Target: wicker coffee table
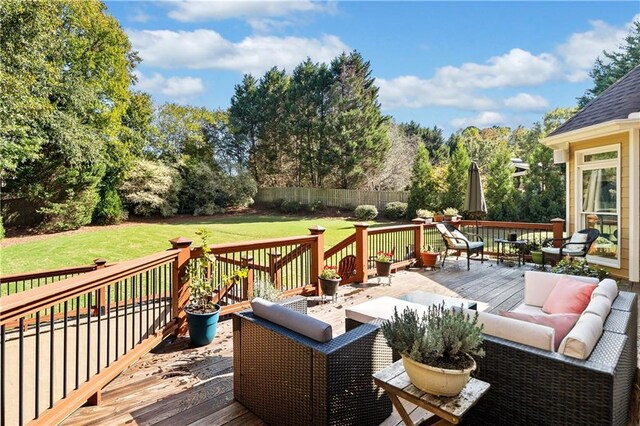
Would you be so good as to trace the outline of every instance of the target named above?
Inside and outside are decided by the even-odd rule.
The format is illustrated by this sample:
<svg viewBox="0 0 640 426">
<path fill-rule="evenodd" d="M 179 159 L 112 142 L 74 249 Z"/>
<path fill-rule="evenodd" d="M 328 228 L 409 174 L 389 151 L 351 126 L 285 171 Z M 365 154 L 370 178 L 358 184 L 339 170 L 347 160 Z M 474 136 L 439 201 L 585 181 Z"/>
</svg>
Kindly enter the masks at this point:
<svg viewBox="0 0 640 426">
<path fill-rule="evenodd" d="M 472 377 L 458 396 L 452 397 L 440 397 L 426 393 L 413 386 L 405 372 L 402 359 L 373 375 L 375 384 L 384 390 L 387 394 L 406 425 L 414 425 L 413 421 L 398 398 L 404 399 L 434 414 L 435 417 L 428 420 L 441 420 L 436 424 L 456 424 L 460 423 L 462 416 L 489 390 L 490 384 L 473 378 Z"/>
</svg>

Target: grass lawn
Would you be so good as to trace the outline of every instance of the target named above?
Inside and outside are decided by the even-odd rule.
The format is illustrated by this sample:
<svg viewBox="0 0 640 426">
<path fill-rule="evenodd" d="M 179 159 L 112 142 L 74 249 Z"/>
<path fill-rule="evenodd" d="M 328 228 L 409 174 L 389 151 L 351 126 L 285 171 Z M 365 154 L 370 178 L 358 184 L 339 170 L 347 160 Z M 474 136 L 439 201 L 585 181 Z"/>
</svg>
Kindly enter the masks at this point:
<svg viewBox="0 0 640 426">
<path fill-rule="evenodd" d="M 308 227 L 318 225 L 326 227 L 325 246 L 327 249 L 354 232 L 353 222 L 337 218 L 313 218 L 292 216 L 248 214 L 218 217 L 188 218 L 155 223 L 148 223 L 124 226 L 106 229 L 96 228 L 75 234 L 54 236 L 45 239 L 13 244 L 0 250 L 0 273 L 3 275 L 22 272 L 28 272 L 89 264 L 96 258 L 101 257 L 111 262 L 131 259 L 151 254 L 170 248 L 169 239 L 180 236 L 197 240 L 195 233 L 199 228 L 203 227 L 211 231 L 213 243 L 220 243 L 255 240 L 288 236 L 309 235 Z"/>
</svg>

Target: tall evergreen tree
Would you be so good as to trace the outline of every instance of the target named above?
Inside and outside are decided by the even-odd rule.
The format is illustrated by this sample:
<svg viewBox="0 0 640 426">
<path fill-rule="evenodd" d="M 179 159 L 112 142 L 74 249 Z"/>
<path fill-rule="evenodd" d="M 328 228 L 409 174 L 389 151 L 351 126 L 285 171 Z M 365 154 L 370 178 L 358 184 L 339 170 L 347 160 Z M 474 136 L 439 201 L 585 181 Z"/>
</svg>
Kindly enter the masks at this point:
<svg viewBox="0 0 640 426">
<path fill-rule="evenodd" d="M 506 141 L 498 142 L 494 147 L 495 151 L 485 170 L 484 176 L 486 176 L 485 184 L 486 190 L 485 194 L 486 198 L 489 220 L 506 221 L 515 220 L 519 194 L 514 187 L 513 168 L 511 161 L 511 153 Z"/>
<path fill-rule="evenodd" d="M 553 218 L 565 216 L 565 196 L 564 175 L 560 166 L 553 163 L 553 150 L 539 143 L 528 156 L 529 169 L 524 178 L 523 191 L 523 200 L 521 204 L 521 218 L 529 222 L 547 222 Z"/>
<path fill-rule="evenodd" d="M 334 164 L 335 184 L 341 188 L 356 188 L 366 181 L 366 169 L 378 167 L 389 147 L 387 132 L 388 117 L 382 115 L 378 98 L 378 89 L 374 84 L 375 79 L 371 77 L 370 63 L 362 58 L 361 54 L 355 51 L 348 54 L 342 54 L 332 61 L 331 66 L 333 81 L 331 94 L 330 133 L 328 137 L 331 143 L 332 157 L 336 159 Z"/>
<path fill-rule="evenodd" d="M 417 151 L 412 170 L 411 185 L 410 183 L 407 211 L 407 218 L 410 219 L 417 217 L 417 210 L 433 208 L 436 202 L 434 195 L 435 191 L 433 189 L 434 183 L 432 166 L 429 159 L 428 151 L 424 144 L 420 143 Z"/>
<path fill-rule="evenodd" d="M 605 90 L 623 76 L 640 64 L 640 19 L 633 22 L 630 32 L 625 39 L 623 44 L 619 47 L 619 51 L 609 52 L 603 51 L 604 59 L 598 57 L 589 75 L 593 79 L 594 87 L 588 89 L 582 97 L 578 98 L 578 104 L 579 108 L 583 108 L 586 104 Z"/>
<path fill-rule="evenodd" d="M 260 122 L 259 102 L 258 98 L 257 81 L 251 74 L 245 74 L 241 83 L 234 87 L 234 92 L 229 110 L 229 121 L 230 127 L 237 140 L 237 146 L 245 148 L 241 150 L 247 153 L 247 166 L 251 174 L 258 184 L 260 184 L 260 165 L 254 161 L 258 139 L 257 135 Z"/>
<path fill-rule="evenodd" d="M 468 172 L 471 161 L 463 143 L 457 143 L 453 152 L 450 158 L 445 179 L 445 191 L 441 198 L 440 203 L 442 208 L 452 207 L 462 211 L 467 188 Z"/>
</svg>

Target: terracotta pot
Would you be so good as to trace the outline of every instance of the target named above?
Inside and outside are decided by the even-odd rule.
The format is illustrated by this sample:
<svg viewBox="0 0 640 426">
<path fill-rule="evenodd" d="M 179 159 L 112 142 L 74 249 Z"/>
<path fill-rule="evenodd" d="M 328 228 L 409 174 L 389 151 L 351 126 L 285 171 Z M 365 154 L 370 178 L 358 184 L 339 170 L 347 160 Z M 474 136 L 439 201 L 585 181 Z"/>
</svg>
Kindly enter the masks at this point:
<svg viewBox="0 0 640 426">
<path fill-rule="evenodd" d="M 437 264 L 439 253 L 430 252 L 426 251 L 422 251 L 421 254 L 421 258 L 422 266 L 425 267 L 433 267 Z"/>
<path fill-rule="evenodd" d="M 442 222 L 444 219 L 444 215 L 440 214 L 435 214 L 433 218 L 434 222 Z"/>
<path fill-rule="evenodd" d="M 462 370 L 456 370 L 433 367 L 425 364 L 419 363 L 403 355 L 402 356 L 403 364 L 406 372 L 412 383 L 416 387 L 428 393 L 439 396 L 454 396 L 459 394 L 469 380 L 470 373 L 476 369 L 475 360 L 472 367 Z"/>
<path fill-rule="evenodd" d="M 385 277 L 390 275 L 391 265 L 392 267 L 392 262 L 384 262 L 376 261 L 376 267 L 377 275 L 379 276 L 383 276 Z"/>
<path fill-rule="evenodd" d="M 336 294 L 342 278 L 332 279 L 324 279 L 319 277 L 320 285 L 322 293 L 328 296 L 333 296 Z"/>
</svg>

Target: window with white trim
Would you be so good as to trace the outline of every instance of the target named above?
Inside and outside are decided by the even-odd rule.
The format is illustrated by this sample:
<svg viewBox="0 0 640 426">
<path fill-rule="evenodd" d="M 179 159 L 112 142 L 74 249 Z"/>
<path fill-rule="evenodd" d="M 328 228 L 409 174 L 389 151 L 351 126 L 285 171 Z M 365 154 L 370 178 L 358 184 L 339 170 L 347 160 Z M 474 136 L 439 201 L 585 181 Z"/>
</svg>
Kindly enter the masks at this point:
<svg viewBox="0 0 640 426">
<path fill-rule="evenodd" d="M 593 228 L 600 230 L 600 236 L 592 246 L 586 258 L 590 262 L 615 267 L 620 267 L 619 227 L 620 223 L 620 145 L 610 145 L 608 146 L 578 151 L 576 153 L 576 204 L 578 229 Z"/>
</svg>

